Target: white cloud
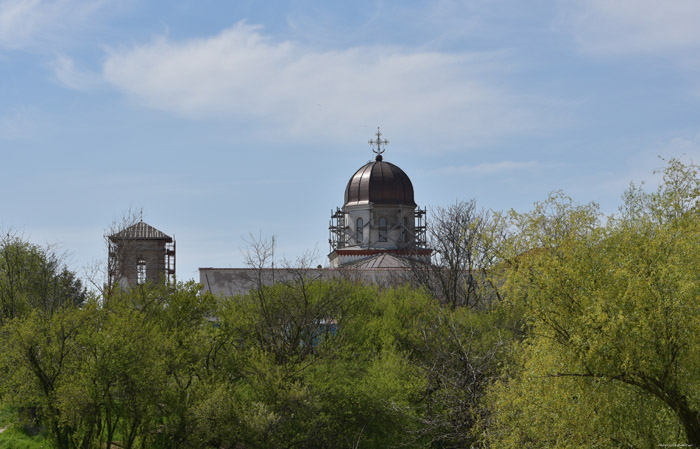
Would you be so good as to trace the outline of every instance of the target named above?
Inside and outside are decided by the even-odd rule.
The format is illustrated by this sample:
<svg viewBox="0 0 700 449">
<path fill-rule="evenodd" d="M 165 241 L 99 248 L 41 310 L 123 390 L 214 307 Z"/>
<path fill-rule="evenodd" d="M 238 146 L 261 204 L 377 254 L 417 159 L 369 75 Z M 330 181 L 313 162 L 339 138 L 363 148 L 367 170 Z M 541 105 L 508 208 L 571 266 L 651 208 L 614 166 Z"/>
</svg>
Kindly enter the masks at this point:
<svg viewBox="0 0 700 449">
<path fill-rule="evenodd" d="M 430 129 L 433 136 L 443 135 L 445 140 L 459 138 L 467 146 L 514 133 L 529 132 L 544 126 L 542 117 L 537 117 L 535 101 L 505 91 L 494 78 L 503 75 L 501 55 L 408 51 L 396 48 L 370 46 L 331 51 L 318 51 L 293 42 L 274 42 L 263 35 L 259 27 L 240 23 L 214 37 L 173 43 L 162 37 L 147 44 L 111 51 L 103 67 L 103 75 L 107 81 L 148 107 L 192 118 L 240 118 L 260 121 L 281 132 L 279 137 L 290 135 L 345 136 L 360 127 L 378 125 L 410 137 L 416 129 Z"/>
<path fill-rule="evenodd" d="M 54 46 L 60 43 L 66 36 L 75 32 L 78 27 L 87 23 L 94 15 L 100 9 L 104 6 L 106 0 L 0 0 L 0 47 L 11 49 L 35 50 L 48 46 Z"/>
<path fill-rule="evenodd" d="M 53 72 L 56 81 L 68 88 L 83 91 L 89 90 L 97 86 L 102 82 L 102 78 L 97 74 L 77 68 L 72 58 L 58 53 L 52 62 L 49 65 Z"/>
<path fill-rule="evenodd" d="M 697 50 L 700 44 L 700 3 L 696 0 L 670 0 L 666 1 L 652 0 L 578 0 L 574 1 L 560 1 L 561 13 L 558 20 L 559 25 L 570 30 L 580 48 L 588 53 L 611 55 L 629 53 L 638 53 L 681 52 L 691 49 Z"/>
</svg>

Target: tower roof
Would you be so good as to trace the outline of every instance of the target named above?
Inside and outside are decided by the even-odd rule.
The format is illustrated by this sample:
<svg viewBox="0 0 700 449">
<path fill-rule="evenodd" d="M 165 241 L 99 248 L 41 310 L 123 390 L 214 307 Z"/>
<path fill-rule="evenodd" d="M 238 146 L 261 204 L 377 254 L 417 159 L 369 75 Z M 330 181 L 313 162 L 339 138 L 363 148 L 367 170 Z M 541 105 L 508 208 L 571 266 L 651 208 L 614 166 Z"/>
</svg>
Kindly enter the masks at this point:
<svg viewBox="0 0 700 449">
<path fill-rule="evenodd" d="M 381 139 L 382 134 L 377 127 L 376 139 L 372 139 L 368 142 L 376 155 L 375 161 L 367 163 L 353 175 L 346 186 L 344 206 L 364 204 L 406 205 L 412 207 L 416 207 L 412 183 L 406 173 L 397 166 L 388 162 L 383 161 L 383 155 L 389 140 Z"/>
<path fill-rule="evenodd" d="M 142 221 L 141 221 L 109 236 L 109 239 L 113 241 L 118 240 L 127 239 L 150 240 L 164 240 L 168 242 L 172 242 L 172 238 L 161 231 Z"/>
<path fill-rule="evenodd" d="M 416 208 L 412 183 L 406 173 L 397 166 L 383 160 L 380 154 L 375 160 L 364 165 L 350 178 L 345 191 L 345 206 L 373 203 L 378 204 L 404 205 Z"/>
</svg>

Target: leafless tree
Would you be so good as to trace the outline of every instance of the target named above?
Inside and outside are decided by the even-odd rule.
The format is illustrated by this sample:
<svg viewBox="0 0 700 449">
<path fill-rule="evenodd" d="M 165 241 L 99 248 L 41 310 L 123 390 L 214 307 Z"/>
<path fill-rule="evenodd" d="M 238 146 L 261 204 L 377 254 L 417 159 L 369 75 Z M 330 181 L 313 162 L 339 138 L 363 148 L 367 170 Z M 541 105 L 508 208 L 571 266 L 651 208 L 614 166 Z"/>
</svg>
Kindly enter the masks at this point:
<svg viewBox="0 0 700 449">
<path fill-rule="evenodd" d="M 275 239 L 274 235 L 268 239 L 263 237 L 261 232 L 256 236 L 250 232 L 249 237 L 243 239 L 247 246 L 242 252 L 246 266 L 254 270 L 255 274 L 255 289 L 260 292 L 264 286 L 274 281 L 266 278 L 265 273 L 268 270 L 274 268 L 274 261 Z"/>
<path fill-rule="evenodd" d="M 505 237 L 505 227 L 500 216 L 478 208 L 475 199 L 467 202 L 458 202 L 446 208 L 436 207 L 432 209 L 427 231 L 427 243 L 432 252 L 431 258 L 411 257 L 407 258 L 407 262 L 411 269 L 407 272 L 411 282 L 424 287 L 435 297 L 445 304 L 453 308 L 458 306 L 477 307 L 499 298 L 498 284 L 496 280 L 497 268 L 499 261 L 499 247 Z"/>
<path fill-rule="evenodd" d="M 85 277 L 94 290 L 95 290 L 104 298 L 110 296 L 115 286 L 114 282 L 120 270 L 119 263 L 123 258 L 119 252 L 125 249 L 111 244 L 110 243 L 109 237 L 141 221 L 142 217 L 142 208 L 129 207 L 120 217 L 114 218 L 105 231 L 103 236 L 106 252 L 105 257 L 101 260 L 94 261 L 85 268 Z"/>
<path fill-rule="evenodd" d="M 472 319 L 464 319 L 465 310 L 457 310 L 455 314 L 442 309 L 436 318 L 425 323 L 421 333 L 423 353 L 418 364 L 427 381 L 426 391 L 422 401 L 424 412 L 419 417 L 420 424 L 415 432 L 421 437 L 430 441 L 431 447 L 452 448 L 477 447 L 479 438 L 475 430 L 489 421 L 489 410 L 483 400 L 488 387 L 497 377 L 507 343 L 484 314 L 472 315 Z"/>
</svg>

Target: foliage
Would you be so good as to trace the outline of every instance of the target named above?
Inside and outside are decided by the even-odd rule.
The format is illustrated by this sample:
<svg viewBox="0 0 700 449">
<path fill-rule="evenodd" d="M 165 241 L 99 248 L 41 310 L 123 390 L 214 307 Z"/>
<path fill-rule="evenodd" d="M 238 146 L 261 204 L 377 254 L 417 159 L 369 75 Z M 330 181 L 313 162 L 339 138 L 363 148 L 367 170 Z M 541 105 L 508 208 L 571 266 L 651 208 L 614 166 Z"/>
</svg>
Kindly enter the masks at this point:
<svg viewBox="0 0 700 449">
<path fill-rule="evenodd" d="M 699 267 L 700 229 L 697 198 L 699 182 L 694 168 L 672 161 L 666 170 L 663 184 L 651 195 L 634 188 L 627 195 L 623 213 L 599 224 L 595 206 L 572 207 L 558 198 L 554 201 L 556 216 L 546 215 L 541 208 L 522 220 L 522 241 L 538 243 L 533 249 L 521 255 L 508 277 L 513 300 L 524 306 L 528 336 L 514 348 L 516 364 L 512 368 L 510 380 L 498 382 L 493 389 L 492 406 L 496 411 L 495 423 L 489 430 L 489 441 L 496 447 L 646 447 L 682 443 L 700 445 L 700 357 L 700 309 L 696 306 L 700 291 Z"/>
<path fill-rule="evenodd" d="M 48 449 L 49 445 L 44 435 L 40 431 L 37 435 L 36 429 L 24 428 L 21 424 L 20 416 L 17 410 L 12 407 L 4 407 L 0 406 L 0 434 L 0 447 L 14 449 L 37 449 L 41 448 Z"/>
<path fill-rule="evenodd" d="M 225 403 L 239 405 L 243 395 L 247 396 L 250 402 L 247 407 L 238 407 L 237 421 L 243 424 L 242 436 L 256 437 L 252 447 L 284 447 L 294 445 L 306 447 L 329 447 L 383 446 L 395 442 L 410 443 L 411 437 L 405 433 L 412 425 L 410 405 L 422 383 L 407 355 L 398 345 L 405 330 L 395 319 L 412 315 L 374 289 L 342 283 L 313 281 L 309 283 L 280 284 L 257 291 L 226 304 L 221 320 L 221 331 L 240 339 L 228 342 L 239 351 L 226 351 L 228 360 L 221 360 L 235 372 L 235 382 L 227 392 L 231 397 Z M 220 406 L 219 411 L 231 417 L 237 412 Z M 419 295 L 414 295 L 413 301 L 426 300 Z M 408 298 L 406 308 L 413 302 Z"/>
<path fill-rule="evenodd" d="M 35 420 L 47 428 L 55 446 L 60 448 L 108 446 L 118 438 L 123 447 L 133 447 L 138 436 L 154 431 L 170 411 L 162 400 L 167 390 L 176 388 L 177 383 L 170 383 L 173 372 L 168 370 L 174 362 L 182 360 L 176 350 L 178 341 L 177 322 L 187 320 L 188 308 L 179 306 L 178 302 L 185 295 L 190 307 L 197 307 L 201 301 L 195 283 L 172 289 L 168 287 L 148 287 L 127 292 L 118 292 L 102 303 L 92 300 L 82 308 L 64 307 L 48 316 L 35 309 L 26 316 L 12 320 L 3 327 L 4 350 L 0 358 L 1 366 L 13 374 L 2 382 L 4 401 L 33 410 Z M 196 326 L 189 326 L 186 332 L 196 336 Z M 207 321 L 201 316 L 200 323 Z"/>
<path fill-rule="evenodd" d="M 198 284 L 142 285 L 126 290 L 113 289 L 100 297 L 85 293 L 79 281 L 52 252 L 11 237 L 0 242 L 0 398 L 6 410 L 17 411 L 16 424 L 0 438 L 3 445 L 26 424 L 42 431 L 53 448 L 288 448 L 428 447 L 433 448 L 492 447 L 654 447 L 671 444 L 700 445 L 700 255 L 700 184 L 695 167 L 670 160 L 659 189 L 649 194 L 636 185 L 628 189 L 618 215 L 603 217 L 595 203 L 579 205 L 558 191 L 526 213 L 496 214 L 476 211 L 474 203 L 460 203 L 444 211 L 440 232 L 451 240 L 438 249 L 431 264 L 417 268 L 412 286 L 389 288 L 315 279 L 304 268 L 290 269 L 291 280 L 269 286 L 260 281 L 248 295 L 220 299 L 202 291 Z M 272 247 L 262 242 L 250 253 L 261 273 Z"/>
<path fill-rule="evenodd" d="M 47 313 L 51 313 L 63 306 L 69 304 L 75 306 L 82 304 L 86 298 L 86 293 L 80 280 L 69 270 L 64 266 L 60 257 L 49 248 L 44 248 L 25 242 L 15 235 L 9 233 L 0 238 L 0 325 L 7 320 L 26 314 L 32 309 L 38 309 Z"/>
<path fill-rule="evenodd" d="M 14 426 L 6 429 L 4 432 L 0 433 L 0 446 L 4 449 L 49 449 L 49 444 L 42 435 L 38 435 L 32 436 L 28 435 L 20 429 Z"/>
<path fill-rule="evenodd" d="M 143 285 L 130 290 L 116 291 L 98 301 L 92 297 L 80 308 L 67 304 L 48 314 L 35 308 L 3 325 L 0 367 L 13 374 L 0 382 L 4 402 L 29 411 L 34 424 L 44 427 L 54 448 L 126 447 L 172 448 L 241 447 L 385 447 L 394 445 L 456 447 L 475 438 L 460 435 L 471 428 L 483 411 L 476 408 L 486 380 L 493 368 L 491 321 L 463 308 L 455 312 L 442 307 L 423 291 L 408 288 L 384 290 L 340 281 L 324 282 L 308 278 L 301 271 L 295 281 L 257 288 L 243 297 L 220 299 L 201 292 L 195 283 L 166 286 Z M 473 335 L 490 335 L 481 346 L 462 339 L 461 333 L 468 329 Z M 450 358 L 460 350 L 462 355 L 454 362 Z M 469 418 L 461 419 L 461 412 L 469 412 Z"/>
</svg>

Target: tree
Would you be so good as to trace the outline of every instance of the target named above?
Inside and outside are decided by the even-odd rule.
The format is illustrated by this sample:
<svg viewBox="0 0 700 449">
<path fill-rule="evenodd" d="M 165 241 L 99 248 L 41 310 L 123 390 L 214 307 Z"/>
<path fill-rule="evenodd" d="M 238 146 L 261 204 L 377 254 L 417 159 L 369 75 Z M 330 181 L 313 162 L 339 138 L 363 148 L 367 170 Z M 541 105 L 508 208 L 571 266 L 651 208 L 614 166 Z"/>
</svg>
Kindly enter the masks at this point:
<svg viewBox="0 0 700 449">
<path fill-rule="evenodd" d="M 566 201 L 554 201 L 554 209 L 538 208 L 532 214 L 520 216 L 521 242 L 537 243 L 519 256 L 508 276 L 511 296 L 525 312 L 528 336 L 515 347 L 510 380 L 496 384 L 491 398 L 495 413 L 493 425 L 487 432 L 493 447 L 574 447 L 589 446 L 647 447 L 684 442 L 700 447 L 700 308 L 696 307 L 700 292 L 700 279 L 697 274 L 700 267 L 700 217 L 698 207 L 700 184 L 696 168 L 672 159 L 664 172 L 664 181 L 656 192 L 648 194 L 633 186 L 627 194 L 620 214 L 599 224 L 595 207 L 570 207 Z M 544 210 L 556 210 L 558 214 L 546 215 Z"/>
<path fill-rule="evenodd" d="M 432 211 L 427 233 L 427 245 L 432 251 L 431 258 L 411 257 L 405 259 L 411 269 L 408 273 L 408 277 L 414 284 L 425 287 L 433 296 L 451 307 L 463 306 L 470 307 L 482 306 L 499 296 L 498 284 L 493 277 L 493 269 L 499 262 L 499 247 L 505 235 L 501 217 L 484 210 L 478 210 L 475 200 L 465 202 L 458 202 L 446 208 L 437 207 Z"/>
<path fill-rule="evenodd" d="M 479 443 L 478 427 L 488 420 L 490 412 L 483 401 L 489 386 L 497 378 L 504 351 L 513 335 L 504 328 L 501 315 L 493 312 L 459 307 L 453 310 L 441 307 L 433 308 L 429 314 L 421 319 L 421 331 L 414 362 L 427 382 L 425 392 L 418 407 L 421 411 L 416 432 L 427 439 L 431 447 L 450 448 L 476 447 Z"/>
<path fill-rule="evenodd" d="M 65 305 L 79 306 L 86 300 L 86 292 L 80 280 L 67 268 L 58 254 L 50 248 L 43 248 L 25 241 L 13 234 L 9 233 L 0 238 L 0 325 L 6 321 L 26 314 L 35 309 L 51 314 Z"/>
<path fill-rule="evenodd" d="M 379 291 L 375 288 L 341 281 L 320 281 L 307 278 L 263 288 L 265 300 L 262 304 L 256 290 L 225 304 L 220 316 L 219 329 L 226 343 L 217 350 L 211 393 L 198 413 L 208 418 L 205 432 L 218 447 L 385 447 L 390 444 L 418 446 L 425 437 L 417 434 L 417 406 L 424 381 L 413 359 L 420 341 L 416 318 L 426 308 L 438 307 L 425 293 L 407 289 Z"/>
<path fill-rule="evenodd" d="M 193 411 L 207 390 L 199 386 L 208 376 L 207 369 L 216 331 L 212 323 L 216 302 L 211 295 L 200 293 L 198 284 L 192 283 L 175 285 L 144 285 L 128 290 L 115 289 L 108 298 L 91 298 L 80 308 L 65 305 L 51 314 L 35 309 L 6 323 L 0 329 L 0 370 L 8 374 L 0 380 L 0 395 L 5 403 L 32 410 L 35 422 L 46 430 L 55 447 L 64 449 L 73 448 L 109 447 L 117 441 L 121 447 L 197 447 L 187 435 L 199 425 Z"/>
<path fill-rule="evenodd" d="M 44 424 L 50 427 L 58 445 L 62 447 L 70 433 L 60 421 L 55 419 L 58 406 L 54 395 L 64 372 L 71 343 L 77 328 L 81 326 L 78 308 L 84 304 L 88 296 L 79 279 L 67 268 L 58 254 L 50 248 L 44 248 L 27 242 L 15 235 L 9 233 L 0 239 L 0 398 L 3 402 L 20 398 L 24 399 L 14 402 L 20 406 L 24 418 L 30 420 L 47 418 Z"/>
<path fill-rule="evenodd" d="M 6 322 L 0 330 L 0 370 L 5 374 L 0 381 L 0 392 L 4 404 L 13 404 L 29 412 L 32 423 L 46 427 L 55 446 L 61 449 L 71 448 L 71 438 L 74 430 L 72 426 L 66 423 L 61 408 L 61 400 L 58 393 L 63 388 L 64 382 L 74 364 L 72 358 L 77 336 L 88 323 L 85 312 L 77 308 L 63 307 L 49 315 L 35 309 L 22 316 Z"/>
</svg>

